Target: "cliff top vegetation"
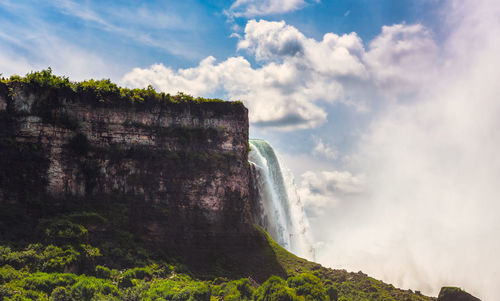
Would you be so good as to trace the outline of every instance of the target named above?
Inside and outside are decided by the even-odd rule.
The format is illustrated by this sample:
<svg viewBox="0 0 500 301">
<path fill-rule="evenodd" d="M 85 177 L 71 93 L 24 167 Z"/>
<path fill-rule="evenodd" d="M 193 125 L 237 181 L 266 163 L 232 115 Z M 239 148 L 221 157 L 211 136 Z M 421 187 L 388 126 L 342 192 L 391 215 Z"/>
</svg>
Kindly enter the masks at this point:
<svg viewBox="0 0 500 301">
<path fill-rule="evenodd" d="M 146 88 L 135 88 L 133 89 L 121 87 L 114 83 L 109 79 L 105 79 L 97 80 L 91 79 L 79 82 L 70 81 L 69 77 L 54 75 L 50 67 L 44 70 L 31 72 L 22 77 L 18 75 L 14 75 L 8 78 L 1 77 L 0 82 L 10 87 L 21 85 L 35 91 L 39 89 L 57 89 L 59 93 L 65 94 L 69 96 L 80 96 L 80 98 L 91 102 L 104 104 L 107 103 L 146 105 L 168 104 L 211 103 L 227 102 L 216 98 L 208 98 L 196 97 L 180 92 L 175 95 L 162 92 L 158 92 L 150 85 Z M 243 104 L 237 100 L 230 103 L 241 105 Z"/>
</svg>

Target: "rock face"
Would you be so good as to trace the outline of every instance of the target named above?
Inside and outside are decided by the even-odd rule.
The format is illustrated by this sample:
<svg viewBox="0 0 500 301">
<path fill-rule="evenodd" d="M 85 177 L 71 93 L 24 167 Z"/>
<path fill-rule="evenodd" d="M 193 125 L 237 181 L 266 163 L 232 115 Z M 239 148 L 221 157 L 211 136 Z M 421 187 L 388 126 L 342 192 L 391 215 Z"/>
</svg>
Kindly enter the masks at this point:
<svg viewBox="0 0 500 301">
<path fill-rule="evenodd" d="M 240 103 L 225 102 L 133 104 L 116 105 L 97 100 L 87 100 L 84 95 L 52 88 L 34 88 L 21 84 L 9 86 L 0 83 L 0 204 L 25 204 L 26 214 L 36 215 L 49 204 L 64 206 L 65 202 L 77 199 L 105 202 L 118 197 L 130 202 L 131 229 L 153 245 L 174 250 L 189 257 L 185 250 L 198 250 L 191 259 L 202 262 L 212 249 L 231 240 L 235 246 L 244 247 L 253 234 L 251 176 L 247 161 L 248 147 L 248 110 Z"/>
<path fill-rule="evenodd" d="M 441 289 L 437 300 L 440 301 L 481 301 L 481 300 L 464 291 L 459 288 L 455 287 L 442 287 Z"/>
</svg>

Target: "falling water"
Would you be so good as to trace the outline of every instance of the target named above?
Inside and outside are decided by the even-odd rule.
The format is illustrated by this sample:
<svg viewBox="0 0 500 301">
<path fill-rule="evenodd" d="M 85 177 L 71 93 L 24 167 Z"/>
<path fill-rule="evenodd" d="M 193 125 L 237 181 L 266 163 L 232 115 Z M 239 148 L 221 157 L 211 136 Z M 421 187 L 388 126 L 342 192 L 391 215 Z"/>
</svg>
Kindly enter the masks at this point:
<svg viewBox="0 0 500 301">
<path fill-rule="evenodd" d="M 272 238 L 282 246 L 291 252 L 301 257 L 314 260 L 314 251 L 309 234 L 309 224 L 305 215 L 302 204 L 296 190 L 293 176 L 289 170 L 280 162 L 273 149 L 265 140 L 251 139 L 250 142 L 251 150 L 249 154 L 249 160 L 256 168 L 256 180 L 262 213 L 257 222 L 266 229 Z"/>
</svg>

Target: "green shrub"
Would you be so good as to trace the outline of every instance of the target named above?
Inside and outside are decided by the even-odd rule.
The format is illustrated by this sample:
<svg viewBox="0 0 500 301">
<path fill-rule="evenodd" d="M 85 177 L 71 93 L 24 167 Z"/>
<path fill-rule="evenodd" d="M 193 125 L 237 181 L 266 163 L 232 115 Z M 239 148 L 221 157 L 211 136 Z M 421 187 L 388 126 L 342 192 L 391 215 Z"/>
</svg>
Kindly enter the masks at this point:
<svg viewBox="0 0 500 301">
<path fill-rule="evenodd" d="M 104 283 L 102 286 L 100 293 L 100 294 L 104 295 L 119 296 L 119 291 L 116 285 L 115 285 L 108 283 Z"/>
<path fill-rule="evenodd" d="M 296 296 L 295 291 L 287 286 L 284 280 L 277 276 L 272 276 L 265 282 L 255 291 L 253 296 L 254 300 L 259 301 L 299 301 L 300 299 Z"/>
<path fill-rule="evenodd" d="M 18 269 L 25 267 L 31 270 L 39 270 L 47 272 L 62 272 L 67 268 L 72 266 L 79 262 L 80 253 L 70 246 L 63 248 L 51 245 L 45 247 L 40 244 L 32 244 L 22 251 L 13 251 L 9 248 L 2 248 L 0 251 L 0 264 L 3 265 L 9 265 Z"/>
<path fill-rule="evenodd" d="M 88 231 L 85 227 L 79 224 L 75 224 L 69 220 L 61 218 L 56 218 L 52 219 L 46 220 L 41 221 L 39 226 L 44 235 L 48 241 L 60 244 L 70 243 L 77 244 L 87 240 Z"/>
<path fill-rule="evenodd" d="M 72 246 L 68 246 L 63 249 L 56 246 L 50 245 L 45 248 L 43 252 L 39 258 L 41 263 L 41 270 L 47 272 L 62 272 L 66 269 L 76 264 L 80 261 L 80 253 L 76 251 Z"/>
<path fill-rule="evenodd" d="M 42 291 L 49 294 L 57 287 L 64 287 L 73 285 L 78 279 L 78 276 L 74 274 L 64 273 L 53 273 L 49 274 L 40 272 L 32 274 L 25 278 L 21 280 L 21 285 L 24 289 L 38 291 Z"/>
<path fill-rule="evenodd" d="M 0 284 L 6 283 L 11 281 L 15 279 L 18 279 L 22 277 L 22 273 L 18 271 L 9 265 L 5 265 L 5 266 L 0 267 Z"/>
<path fill-rule="evenodd" d="M 210 301 L 211 293 L 209 286 L 205 283 L 196 281 L 187 281 L 165 280 L 156 279 L 148 290 L 140 294 L 141 300 L 158 300 L 187 301 Z"/>
<path fill-rule="evenodd" d="M 161 93 L 156 92 L 154 88 L 150 85 L 144 89 L 131 89 L 119 87 L 108 79 L 96 80 L 92 79 L 80 82 L 71 82 L 67 77 L 54 75 L 50 66 L 48 69 L 30 73 L 23 77 L 15 75 L 3 82 L 7 84 L 14 83 L 23 83 L 28 84 L 33 88 L 43 88 L 65 90 L 76 94 L 83 99 L 96 103 L 118 103 L 126 104 L 128 103 L 141 105 L 151 103 L 194 103 L 217 102 L 224 102 L 220 99 L 209 99 L 193 96 L 180 92 L 176 95 Z M 241 105 L 241 102 L 233 102 L 237 105 Z"/>
<path fill-rule="evenodd" d="M 26 266 L 32 267 L 37 266 L 40 260 L 38 254 L 39 250 L 34 250 L 33 248 L 41 247 L 41 245 L 29 245 L 28 248 L 22 251 L 13 251 L 8 247 L 4 247 L 0 252 L 1 253 L 0 260 L 0 264 L 7 264 L 12 266 L 17 269 L 20 269 Z"/>
<path fill-rule="evenodd" d="M 111 276 L 111 270 L 108 268 L 103 266 L 97 265 L 95 269 L 95 273 L 96 277 L 100 278 L 109 279 Z"/>
<path fill-rule="evenodd" d="M 122 277 L 125 279 L 142 279 L 149 278 L 149 280 L 152 276 L 152 272 L 151 268 L 147 267 L 142 267 L 144 268 L 135 268 L 128 270 L 124 273 Z"/>
<path fill-rule="evenodd" d="M 338 289 L 335 285 L 331 285 L 331 284 L 325 287 L 327 295 L 328 295 L 331 301 L 337 301 L 338 299 Z"/>
<path fill-rule="evenodd" d="M 325 301 L 330 300 L 323 285 L 319 278 L 314 275 L 310 273 L 303 273 L 293 277 L 289 277 L 287 281 L 289 287 L 295 289 L 296 295 L 299 296 L 304 296 L 305 300 L 310 300 Z"/>
<path fill-rule="evenodd" d="M 245 278 L 233 281 L 232 281 L 218 285 L 212 286 L 212 294 L 218 296 L 224 300 L 229 301 L 247 300 L 251 300 L 253 293 L 253 289 L 250 284 L 249 280 Z"/>
<path fill-rule="evenodd" d="M 52 292 L 50 296 L 49 301 L 72 301 L 71 295 L 69 291 L 64 287 L 56 287 Z"/>
<path fill-rule="evenodd" d="M 29 83 L 38 85 L 42 87 L 63 88 L 71 88 L 71 83 L 67 77 L 62 76 L 56 76 L 52 74 L 52 69 L 49 67 L 48 69 L 36 72 L 31 72 L 26 75 L 24 79 L 19 77 L 11 77 L 11 80 L 23 81 Z"/>
<path fill-rule="evenodd" d="M 71 288 L 71 295 L 73 299 L 79 300 L 90 301 L 96 294 L 100 292 L 103 285 L 102 280 L 92 277 L 86 277 L 75 283 Z"/>
</svg>

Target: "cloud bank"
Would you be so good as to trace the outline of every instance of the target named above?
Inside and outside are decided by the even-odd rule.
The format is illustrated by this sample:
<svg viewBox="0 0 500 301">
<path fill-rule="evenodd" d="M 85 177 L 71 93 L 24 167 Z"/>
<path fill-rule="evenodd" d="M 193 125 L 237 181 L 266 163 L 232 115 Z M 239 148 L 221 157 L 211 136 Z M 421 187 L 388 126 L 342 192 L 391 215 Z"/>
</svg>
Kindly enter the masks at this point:
<svg viewBox="0 0 500 301">
<path fill-rule="evenodd" d="M 276 22 L 250 20 L 246 25 L 243 38 L 239 42 L 237 48 L 254 58 L 257 66 L 253 66 L 244 56 L 232 57 L 217 63 L 213 57 L 208 57 L 192 68 L 174 70 L 161 64 L 156 64 L 148 68 L 136 68 L 124 76 L 122 81 L 125 85 L 133 87 L 143 87 L 150 84 L 159 90 L 172 93 L 182 91 L 196 95 L 223 94 L 227 99 L 243 101 L 250 108 L 250 119 L 253 125 L 285 130 L 313 128 L 327 122 L 327 107 L 337 104 L 342 104 L 364 112 L 367 108 L 367 100 L 359 95 L 366 93 L 382 94 L 394 96 L 403 93 L 411 93 L 414 85 L 420 82 L 421 66 L 432 66 L 436 47 L 427 30 L 421 25 L 396 25 L 384 28 L 381 34 L 365 49 L 362 40 L 354 33 L 339 35 L 329 32 L 319 41 L 306 36 L 293 26 L 287 25 L 284 21 Z M 345 89 L 353 86 L 363 87 L 363 89 Z"/>
<path fill-rule="evenodd" d="M 334 267 L 360 270 L 405 288 L 419 289 L 425 293 L 436 296 L 441 286 L 448 285 L 460 286 L 484 300 L 497 300 L 500 283 L 500 261 L 496 260 L 500 252 L 499 186 L 500 172 L 499 98 L 500 58 L 500 5 L 495 1 L 450 1 L 442 25 L 450 34 L 437 48 L 432 41 L 432 35 L 418 26 L 400 26 L 384 27 L 382 34 L 370 43 L 370 52 L 365 58 L 375 73 L 376 84 L 392 94 L 378 112 L 360 140 L 356 154 L 358 161 L 351 168 L 365 175 L 363 189 L 348 197 L 338 197 L 338 188 L 329 184 L 329 177 L 319 172 L 304 174 L 301 196 L 316 205 L 322 205 L 324 215 L 315 217 L 310 225 L 313 230 L 322 227 L 317 236 L 324 240 L 316 254 L 319 261 Z M 388 68 L 378 68 L 377 63 L 388 64 Z M 399 42 L 398 35 L 408 36 Z"/>
</svg>

